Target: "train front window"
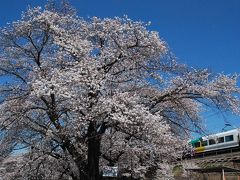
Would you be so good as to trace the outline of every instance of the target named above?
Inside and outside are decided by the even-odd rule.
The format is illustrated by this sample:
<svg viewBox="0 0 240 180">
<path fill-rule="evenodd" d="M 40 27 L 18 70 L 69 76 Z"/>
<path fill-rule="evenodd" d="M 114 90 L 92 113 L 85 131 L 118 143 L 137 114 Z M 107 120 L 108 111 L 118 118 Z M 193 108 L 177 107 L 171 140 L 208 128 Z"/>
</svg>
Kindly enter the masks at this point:
<svg viewBox="0 0 240 180">
<path fill-rule="evenodd" d="M 216 143 L 215 139 L 209 139 L 209 145 L 211 145 L 216 144 Z"/>
<path fill-rule="evenodd" d="M 218 137 L 218 143 L 223 143 L 224 141 L 224 137 Z"/>
<path fill-rule="evenodd" d="M 207 140 L 203 141 L 202 142 L 202 146 L 207 146 L 208 145 Z"/>
<path fill-rule="evenodd" d="M 193 145 L 193 147 L 197 148 L 200 147 L 200 142 L 195 142 Z"/>
<path fill-rule="evenodd" d="M 226 142 L 233 141 L 233 135 L 228 135 L 230 136 L 225 136 L 225 140 Z"/>
</svg>

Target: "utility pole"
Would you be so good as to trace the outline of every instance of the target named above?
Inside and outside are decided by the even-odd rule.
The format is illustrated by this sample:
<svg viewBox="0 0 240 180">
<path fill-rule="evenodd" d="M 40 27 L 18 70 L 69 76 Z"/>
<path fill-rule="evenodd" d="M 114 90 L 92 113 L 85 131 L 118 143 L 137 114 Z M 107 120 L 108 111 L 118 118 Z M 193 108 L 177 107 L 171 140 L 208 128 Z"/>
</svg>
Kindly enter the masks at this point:
<svg viewBox="0 0 240 180">
<path fill-rule="evenodd" d="M 222 168 L 222 180 L 226 180 L 225 177 L 224 168 Z"/>
</svg>

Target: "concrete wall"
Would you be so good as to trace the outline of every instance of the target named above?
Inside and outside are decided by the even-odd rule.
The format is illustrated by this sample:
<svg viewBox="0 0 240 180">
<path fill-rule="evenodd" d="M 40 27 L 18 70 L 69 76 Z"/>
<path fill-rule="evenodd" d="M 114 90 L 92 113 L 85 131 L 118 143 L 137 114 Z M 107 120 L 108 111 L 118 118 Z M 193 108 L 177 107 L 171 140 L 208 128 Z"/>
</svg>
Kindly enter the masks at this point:
<svg viewBox="0 0 240 180">
<path fill-rule="evenodd" d="M 223 180 L 222 174 L 220 173 L 202 173 L 204 174 L 196 173 L 193 173 L 189 174 L 187 178 L 184 179 L 191 180 Z M 226 175 L 225 173 L 225 180 L 240 180 L 240 175 L 235 174 L 231 173 L 227 173 Z M 178 180 L 183 180 L 181 179 L 175 179 Z"/>
</svg>

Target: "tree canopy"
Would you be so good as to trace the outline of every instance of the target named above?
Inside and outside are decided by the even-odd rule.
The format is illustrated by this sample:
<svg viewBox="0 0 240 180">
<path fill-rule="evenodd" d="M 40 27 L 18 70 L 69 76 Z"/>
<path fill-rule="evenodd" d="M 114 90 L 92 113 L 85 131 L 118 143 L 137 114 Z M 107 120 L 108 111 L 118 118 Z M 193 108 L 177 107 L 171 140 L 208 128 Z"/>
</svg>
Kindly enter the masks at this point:
<svg viewBox="0 0 240 180">
<path fill-rule="evenodd" d="M 237 77 L 223 74 L 214 75 L 207 70 L 189 68 L 185 65 L 177 63 L 169 51 L 167 45 L 159 36 L 157 32 L 148 30 L 148 24 L 133 21 L 127 17 L 106 18 L 102 19 L 95 17 L 86 20 L 76 15 L 75 11 L 65 2 L 60 9 L 49 3 L 43 10 L 39 7 L 28 9 L 19 21 L 14 22 L 1 29 L 0 40 L 0 76 L 5 83 L 0 84 L 1 101 L 0 108 L 0 149 L 1 157 L 7 157 L 14 149 L 25 148 L 24 160 L 15 170 L 14 175 L 5 178 L 17 177 L 21 179 L 38 177 L 44 179 L 99 179 L 103 166 L 117 166 L 120 173 L 127 176 L 140 177 L 152 175 L 165 164 L 174 160 L 181 155 L 181 150 L 190 131 L 201 128 L 201 113 L 206 106 L 216 106 L 219 110 L 223 109 L 239 113 L 239 105 Z"/>
</svg>

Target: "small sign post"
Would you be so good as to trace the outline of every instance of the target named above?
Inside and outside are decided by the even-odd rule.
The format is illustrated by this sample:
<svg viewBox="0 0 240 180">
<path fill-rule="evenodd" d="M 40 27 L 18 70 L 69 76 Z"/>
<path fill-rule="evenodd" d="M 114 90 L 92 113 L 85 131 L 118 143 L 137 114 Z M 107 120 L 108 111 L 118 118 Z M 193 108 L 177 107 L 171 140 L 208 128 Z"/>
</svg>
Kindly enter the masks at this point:
<svg viewBox="0 0 240 180">
<path fill-rule="evenodd" d="M 103 174 L 103 177 L 117 177 L 118 173 L 118 167 L 114 167 L 107 166 L 103 167 L 103 172 L 102 170 Z"/>
</svg>

